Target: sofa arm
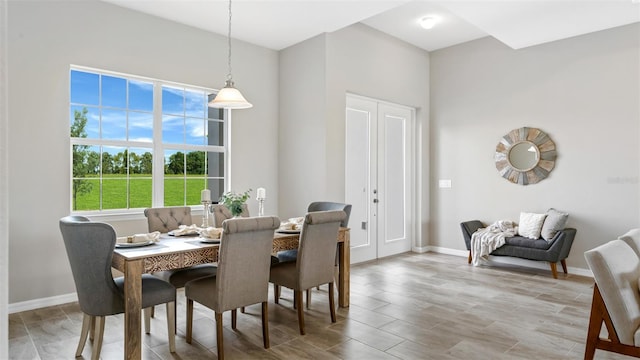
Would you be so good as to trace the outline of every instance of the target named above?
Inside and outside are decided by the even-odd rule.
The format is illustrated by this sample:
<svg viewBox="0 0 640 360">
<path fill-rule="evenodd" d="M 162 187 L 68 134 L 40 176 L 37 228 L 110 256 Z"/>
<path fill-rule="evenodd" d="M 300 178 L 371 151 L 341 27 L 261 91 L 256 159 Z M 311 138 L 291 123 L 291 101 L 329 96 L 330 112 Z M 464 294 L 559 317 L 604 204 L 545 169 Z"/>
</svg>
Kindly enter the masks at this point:
<svg viewBox="0 0 640 360">
<path fill-rule="evenodd" d="M 470 243 L 472 234 L 478 230 L 478 229 L 486 227 L 481 221 L 477 220 L 462 222 L 460 225 L 462 231 L 466 246 L 467 250 L 471 249 Z"/>
</svg>

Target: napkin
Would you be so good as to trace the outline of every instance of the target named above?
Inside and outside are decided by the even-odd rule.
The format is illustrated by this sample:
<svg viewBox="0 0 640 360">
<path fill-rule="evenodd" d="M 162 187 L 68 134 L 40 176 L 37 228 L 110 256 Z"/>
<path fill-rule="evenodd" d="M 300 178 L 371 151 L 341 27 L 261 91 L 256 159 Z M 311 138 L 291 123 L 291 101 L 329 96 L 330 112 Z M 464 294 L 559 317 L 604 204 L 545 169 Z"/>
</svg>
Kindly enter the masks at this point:
<svg viewBox="0 0 640 360">
<path fill-rule="evenodd" d="M 139 243 L 151 241 L 155 242 L 159 241 L 160 236 L 160 232 L 156 231 L 151 233 L 135 234 L 130 236 L 118 237 L 117 239 L 117 243 Z"/>
<path fill-rule="evenodd" d="M 291 218 L 286 222 L 282 222 L 280 226 L 280 229 L 285 230 L 300 230 L 302 229 L 302 225 L 304 221 L 304 217 L 299 217 L 295 218 Z"/>
<path fill-rule="evenodd" d="M 182 236 L 187 235 L 196 234 L 202 229 L 197 226 L 198 225 L 192 224 L 194 225 L 180 225 L 179 228 L 172 231 L 169 233 L 175 236 Z"/>
<path fill-rule="evenodd" d="M 200 235 L 205 238 L 212 239 L 219 239 L 221 238 L 222 230 L 221 228 L 209 227 L 200 230 Z"/>
</svg>

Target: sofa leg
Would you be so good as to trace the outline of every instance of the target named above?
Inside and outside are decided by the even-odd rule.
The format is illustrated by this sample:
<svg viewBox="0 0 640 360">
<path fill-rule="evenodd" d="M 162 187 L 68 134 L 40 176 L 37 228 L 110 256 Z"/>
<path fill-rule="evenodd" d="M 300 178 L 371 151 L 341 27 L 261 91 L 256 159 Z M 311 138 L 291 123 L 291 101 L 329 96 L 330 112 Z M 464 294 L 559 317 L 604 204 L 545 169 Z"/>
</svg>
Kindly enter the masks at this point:
<svg viewBox="0 0 640 360">
<path fill-rule="evenodd" d="M 471 264 L 472 260 L 472 255 L 471 251 L 469 251 L 468 260 L 468 264 Z"/>
<path fill-rule="evenodd" d="M 561 264 L 564 272 L 566 275 L 568 272 L 567 270 L 566 259 L 561 260 Z"/>
<path fill-rule="evenodd" d="M 556 279 L 558 278 L 557 269 L 557 263 L 553 262 L 550 262 L 551 271 L 554 279 Z"/>
</svg>

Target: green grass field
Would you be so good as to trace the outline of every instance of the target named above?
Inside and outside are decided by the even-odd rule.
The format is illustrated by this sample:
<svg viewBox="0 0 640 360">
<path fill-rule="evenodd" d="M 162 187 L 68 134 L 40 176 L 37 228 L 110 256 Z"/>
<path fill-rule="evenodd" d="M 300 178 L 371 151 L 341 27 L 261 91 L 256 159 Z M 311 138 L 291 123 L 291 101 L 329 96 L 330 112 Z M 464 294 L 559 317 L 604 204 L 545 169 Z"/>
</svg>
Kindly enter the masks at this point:
<svg viewBox="0 0 640 360">
<path fill-rule="evenodd" d="M 79 211 L 136 208 L 146 208 L 152 206 L 152 180 L 150 175 L 131 175 L 128 180 L 120 175 L 103 175 L 102 187 L 103 199 L 102 207 L 100 207 L 100 181 L 96 178 L 87 177 L 86 181 L 91 183 L 92 187 L 90 192 L 78 196 L 74 209 Z M 195 205 L 200 203 L 201 190 L 207 187 L 207 179 L 201 176 L 190 176 L 185 179 L 181 176 L 165 175 L 164 190 L 164 206 L 171 206 Z M 185 191 L 186 193 L 186 205 L 185 202 Z"/>
</svg>

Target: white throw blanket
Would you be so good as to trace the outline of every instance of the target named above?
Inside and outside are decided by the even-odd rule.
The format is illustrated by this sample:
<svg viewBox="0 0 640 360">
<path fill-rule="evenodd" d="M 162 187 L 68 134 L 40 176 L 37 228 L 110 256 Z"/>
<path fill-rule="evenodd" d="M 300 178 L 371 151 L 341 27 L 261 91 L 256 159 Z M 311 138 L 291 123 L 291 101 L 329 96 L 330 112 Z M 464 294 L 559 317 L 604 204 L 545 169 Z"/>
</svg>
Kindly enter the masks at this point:
<svg viewBox="0 0 640 360">
<path fill-rule="evenodd" d="M 488 226 L 488 227 L 479 229 L 471 235 L 471 246 L 472 262 L 474 266 L 478 266 L 481 258 L 487 260 L 490 253 L 501 246 L 505 244 L 505 238 L 515 236 L 517 233 L 517 225 L 511 221 L 505 220 L 500 220 Z"/>
</svg>

